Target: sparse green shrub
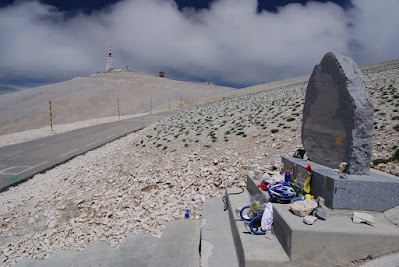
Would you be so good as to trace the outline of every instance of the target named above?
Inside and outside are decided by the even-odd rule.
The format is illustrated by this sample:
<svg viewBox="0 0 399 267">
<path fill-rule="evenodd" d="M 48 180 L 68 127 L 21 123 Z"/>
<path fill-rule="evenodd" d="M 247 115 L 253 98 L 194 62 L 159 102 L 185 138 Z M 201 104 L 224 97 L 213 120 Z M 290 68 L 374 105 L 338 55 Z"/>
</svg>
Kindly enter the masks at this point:
<svg viewBox="0 0 399 267">
<path fill-rule="evenodd" d="M 397 149 L 393 155 L 393 156 L 387 159 L 379 159 L 373 160 L 373 164 L 376 165 L 377 165 L 381 163 L 386 163 L 384 164 L 397 160 L 399 160 L 399 149 Z"/>
<path fill-rule="evenodd" d="M 272 128 L 271 133 L 276 133 L 280 130 L 277 129 L 273 129 Z"/>
<path fill-rule="evenodd" d="M 287 122 L 290 122 L 295 120 L 295 118 L 289 117 L 288 119 L 287 117 Z"/>
</svg>

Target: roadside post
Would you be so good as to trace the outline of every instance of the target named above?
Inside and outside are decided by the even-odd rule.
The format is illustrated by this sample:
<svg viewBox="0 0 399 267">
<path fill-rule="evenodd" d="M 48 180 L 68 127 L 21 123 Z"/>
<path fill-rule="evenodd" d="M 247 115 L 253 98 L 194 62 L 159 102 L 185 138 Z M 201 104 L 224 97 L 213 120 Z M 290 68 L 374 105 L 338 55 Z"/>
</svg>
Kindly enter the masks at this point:
<svg viewBox="0 0 399 267">
<path fill-rule="evenodd" d="M 52 108 L 51 101 L 49 101 L 49 108 L 50 122 L 50 126 L 51 132 L 53 132 L 53 128 L 52 115 Z"/>
<path fill-rule="evenodd" d="M 119 99 L 117 99 L 117 104 L 118 116 L 118 120 L 120 120 L 120 110 Z"/>
</svg>

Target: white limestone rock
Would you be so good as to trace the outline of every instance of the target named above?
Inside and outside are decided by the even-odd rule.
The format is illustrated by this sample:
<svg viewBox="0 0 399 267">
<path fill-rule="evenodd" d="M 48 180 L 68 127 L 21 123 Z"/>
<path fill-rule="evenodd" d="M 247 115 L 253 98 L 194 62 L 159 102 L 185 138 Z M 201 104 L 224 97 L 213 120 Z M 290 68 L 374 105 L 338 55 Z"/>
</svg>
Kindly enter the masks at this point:
<svg viewBox="0 0 399 267">
<path fill-rule="evenodd" d="M 364 223 L 369 225 L 374 226 L 375 224 L 374 217 L 371 215 L 366 213 L 358 212 L 353 212 L 352 217 L 352 222 L 356 224 Z"/>
<path fill-rule="evenodd" d="M 308 199 L 306 199 L 302 201 L 299 201 L 289 204 L 290 205 L 290 209 L 293 213 L 294 214 L 301 217 L 304 217 L 308 215 L 317 207 L 317 203 L 315 201 Z"/>
<path fill-rule="evenodd" d="M 306 216 L 303 218 L 303 222 L 308 225 L 312 225 L 317 221 L 317 217 L 313 216 Z"/>
</svg>

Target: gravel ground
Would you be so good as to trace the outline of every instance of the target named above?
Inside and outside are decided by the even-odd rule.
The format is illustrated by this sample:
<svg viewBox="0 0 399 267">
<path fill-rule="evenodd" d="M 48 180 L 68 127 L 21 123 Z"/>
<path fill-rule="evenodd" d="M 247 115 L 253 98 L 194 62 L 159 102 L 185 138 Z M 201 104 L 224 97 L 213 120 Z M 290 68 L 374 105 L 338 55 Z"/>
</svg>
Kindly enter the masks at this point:
<svg viewBox="0 0 399 267">
<path fill-rule="evenodd" d="M 245 176 L 249 169 L 260 173 L 276 169 L 280 167 L 280 155 L 292 154 L 301 143 L 300 136 L 302 110 L 306 86 L 306 81 L 263 91 L 257 86 L 258 92 L 234 97 L 189 109 L 102 147 L 75 158 L 14 188 L 0 194 L 0 263 L 11 265 L 23 257 L 34 258 L 44 258 L 56 250 L 82 250 L 91 240 L 104 240 L 116 247 L 128 233 L 145 233 L 159 238 L 168 220 L 183 218 L 185 209 L 190 209 L 193 220 L 200 218 L 202 203 L 200 196 L 210 198 L 222 195 L 226 185 L 245 186 Z M 397 148 L 399 137 L 399 90 L 399 65 L 394 63 L 364 70 L 368 80 L 367 87 L 375 109 L 375 125 L 373 135 L 373 159 L 391 157 Z M 399 162 L 380 164 L 376 168 L 399 175 Z"/>
</svg>

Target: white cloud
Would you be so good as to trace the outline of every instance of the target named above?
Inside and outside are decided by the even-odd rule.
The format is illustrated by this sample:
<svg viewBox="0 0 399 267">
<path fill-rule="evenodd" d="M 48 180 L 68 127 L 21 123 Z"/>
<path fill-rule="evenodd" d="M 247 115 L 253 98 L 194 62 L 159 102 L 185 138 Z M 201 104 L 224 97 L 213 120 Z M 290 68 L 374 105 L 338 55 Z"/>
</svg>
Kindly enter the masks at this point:
<svg viewBox="0 0 399 267">
<path fill-rule="evenodd" d="M 347 11 L 332 3 L 321 3 L 311 2 L 304 6 L 299 4 L 291 4 L 279 9 L 278 14 L 266 12 L 256 14 L 257 0 L 223 0 L 215 1 L 208 10 L 203 10 L 197 13 L 189 8 L 180 13 L 173 1 L 149 0 L 125 0 L 108 8 L 90 15 L 80 14 L 70 19 L 53 7 L 34 2 L 24 2 L 0 9 L 0 80 L 15 79 L 26 77 L 37 79 L 64 79 L 79 75 L 85 75 L 105 69 L 105 58 L 109 43 L 113 46 L 115 64 L 122 68 L 126 66 L 146 72 L 155 73 L 162 69 L 169 73 L 178 73 L 175 78 L 194 78 L 239 84 L 257 83 L 310 74 L 314 65 L 319 62 L 325 52 L 334 51 L 353 57 L 358 64 L 374 63 L 379 61 L 399 58 L 399 37 L 397 27 L 399 23 L 399 0 L 376 1 L 372 0 L 353 0 L 354 9 Z"/>
</svg>

